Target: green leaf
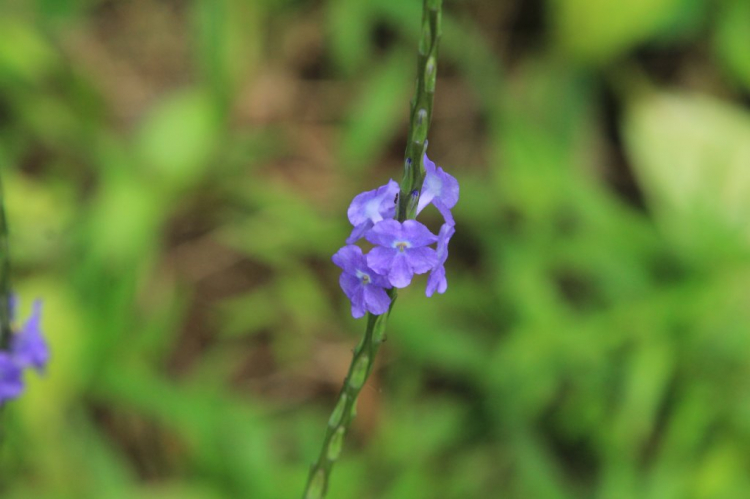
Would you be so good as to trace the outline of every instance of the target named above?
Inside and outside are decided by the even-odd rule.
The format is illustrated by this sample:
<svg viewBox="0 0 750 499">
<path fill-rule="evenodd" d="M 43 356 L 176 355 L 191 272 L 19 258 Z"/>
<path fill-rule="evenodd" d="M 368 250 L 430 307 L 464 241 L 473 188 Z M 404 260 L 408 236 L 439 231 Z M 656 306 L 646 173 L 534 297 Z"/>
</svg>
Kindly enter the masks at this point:
<svg viewBox="0 0 750 499">
<path fill-rule="evenodd" d="M 747 48 L 747 39 L 750 32 L 750 3 L 744 0 L 725 2 L 718 15 L 716 30 L 714 40 L 714 48 L 718 58 L 734 79 L 750 91 L 750 52 Z"/>
<path fill-rule="evenodd" d="M 750 170 L 747 166 L 750 159 L 750 115 L 741 109 L 705 96 L 678 94 L 656 94 L 639 99 L 630 108 L 624 124 L 627 150 L 634 164 L 639 181 L 662 227 L 680 244 L 691 251 L 715 256 L 717 252 L 730 252 L 747 248 L 750 238 Z"/>
<path fill-rule="evenodd" d="M 117 263 L 139 258 L 153 250 L 159 242 L 153 237 L 163 220 L 165 207 L 163 201 L 154 190 L 145 189 L 141 181 L 129 174 L 113 174 L 103 187 L 93 205 L 90 230 L 97 237 L 91 243 L 91 251 L 104 261 Z"/>
<path fill-rule="evenodd" d="M 34 30 L 31 25 L 16 21 L 12 18 L 1 18 L 0 23 L 0 68 L 0 84 L 9 78 L 22 81 L 26 83 L 33 82 L 42 78 L 50 71 L 56 62 L 56 56 L 51 48 L 40 35 L 38 31 Z"/>
<path fill-rule="evenodd" d="M 565 51 L 575 58 L 587 62 L 603 62 L 645 40 L 669 25 L 684 9 L 687 0 L 633 0 L 625 2 L 617 0 L 558 0 L 553 2 L 551 11 L 558 41 Z"/>
<path fill-rule="evenodd" d="M 136 146 L 140 156 L 164 184 L 172 188 L 189 185 L 195 182 L 208 165 L 208 161 L 217 144 L 219 127 L 216 110 L 212 105 L 212 100 L 202 93 L 195 91 L 187 91 L 170 96 L 154 109 L 141 129 Z"/>
<path fill-rule="evenodd" d="M 373 22 L 372 7 L 370 2 L 353 2 L 346 0 L 337 0 L 329 2 L 327 19 L 328 23 L 327 29 L 331 40 L 330 47 L 334 61 L 347 74 L 351 74 L 364 62 L 370 58 L 372 50 L 370 44 L 370 33 Z"/>
</svg>

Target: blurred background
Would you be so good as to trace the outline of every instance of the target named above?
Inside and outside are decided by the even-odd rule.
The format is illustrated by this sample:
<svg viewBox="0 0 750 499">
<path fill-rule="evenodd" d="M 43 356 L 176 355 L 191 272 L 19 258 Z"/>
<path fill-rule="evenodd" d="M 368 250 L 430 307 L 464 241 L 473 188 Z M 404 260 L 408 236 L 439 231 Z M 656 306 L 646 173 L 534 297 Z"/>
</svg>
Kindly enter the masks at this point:
<svg viewBox="0 0 750 499">
<path fill-rule="evenodd" d="M 345 212 L 354 194 L 400 179 L 421 14 L 420 0 L 6 0 L 0 3 L 0 160 L 10 222 L 14 285 L 26 316 L 35 297 L 44 299 L 43 325 L 53 352 L 46 376 L 27 375 L 27 392 L 3 410 L 0 491 L 3 498 L 125 498 L 194 499 L 299 497 L 364 322 L 353 320 L 330 258 L 350 232 Z M 378 366 L 363 391 L 357 419 L 333 474 L 329 498 L 741 498 L 750 492 L 750 7 L 746 0 L 446 0 L 430 156 L 462 183 L 444 295 L 424 297 L 424 275 L 398 297 Z M 422 220 L 437 232 L 440 215 L 427 209 Z"/>
</svg>

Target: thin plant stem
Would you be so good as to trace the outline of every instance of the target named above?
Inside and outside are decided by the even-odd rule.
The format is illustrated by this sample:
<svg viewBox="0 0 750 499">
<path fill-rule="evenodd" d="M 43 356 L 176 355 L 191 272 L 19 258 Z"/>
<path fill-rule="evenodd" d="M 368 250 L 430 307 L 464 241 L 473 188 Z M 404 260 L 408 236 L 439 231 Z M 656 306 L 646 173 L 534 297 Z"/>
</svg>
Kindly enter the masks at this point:
<svg viewBox="0 0 750 499">
<path fill-rule="evenodd" d="M 423 13 L 417 64 L 417 83 L 415 96 L 411 103 L 409 132 L 405 155 L 404 176 L 401 183 L 396 217 L 399 222 L 415 218 L 419 194 L 425 175 L 423 160 L 427 145 L 427 138 L 431 121 L 436 82 L 438 46 L 441 32 L 442 0 L 423 0 Z M 388 291 L 392 301 L 388 313 L 380 315 L 367 314 L 367 326 L 364 337 L 356 348 L 343 386 L 339 393 L 336 405 L 330 417 L 322 447 L 318 457 L 311 469 L 304 493 L 303 499 L 323 499 L 327 493 L 331 471 L 342 450 L 344 438 L 356 414 L 356 405 L 359 393 L 371 374 L 377 353 L 385 338 L 386 325 L 397 296 L 395 288 Z"/>
<path fill-rule="evenodd" d="M 7 350 L 11 339 L 10 294 L 10 259 L 8 239 L 8 231 L 5 210 L 5 196 L 2 184 L 0 180 L 0 349 Z"/>
<path fill-rule="evenodd" d="M 439 41 L 441 34 L 442 0 L 423 0 L 423 15 L 417 63 L 417 84 L 414 98 L 411 105 L 410 125 L 405 155 L 404 176 L 400 185 L 401 189 L 397 213 L 397 219 L 402 222 L 407 219 L 415 219 L 418 195 L 421 189 L 425 174 L 423 159 L 427 146 L 427 138 L 431 122 L 437 73 L 437 61 Z"/>
<path fill-rule="evenodd" d="M 324 442 L 317 460 L 311 470 L 307 485 L 305 490 L 304 499 L 320 499 L 324 497 L 327 491 L 331 471 L 341 452 L 345 435 L 352 421 L 356 415 L 356 404 L 360 392 L 372 370 L 377 353 L 384 339 L 385 327 L 390 312 L 380 315 L 368 314 L 365 335 L 355 350 L 352 362 L 342 388 L 338 396 L 336 405 L 329 419 Z M 395 292 L 392 296 L 391 308 L 395 300 Z"/>
</svg>

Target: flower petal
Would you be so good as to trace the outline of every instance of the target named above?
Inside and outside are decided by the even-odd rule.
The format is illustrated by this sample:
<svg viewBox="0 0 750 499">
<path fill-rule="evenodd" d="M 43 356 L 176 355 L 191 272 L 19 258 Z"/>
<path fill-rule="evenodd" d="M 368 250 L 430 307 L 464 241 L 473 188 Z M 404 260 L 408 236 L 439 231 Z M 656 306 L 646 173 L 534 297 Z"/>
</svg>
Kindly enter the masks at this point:
<svg viewBox="0 0 750 499">
<path fill-rule="evenodd" d="M 371 279 L 371 285 L 379 287 L 388 289 L 393 288 L 387 278 L 387 275 L 380 274 L 376 272 L 370 268 L 369 275 Z"/>
<path fill-rule="evenodd" d="M 34 302 L 32 313 L 29 318 L 18 333 L 14 335 L 11 341 L 11 349 L 12 355 L 16 363 L 22 367 L 33 366 L 36 370 L 41 372 L 47 363 L 50 355 L 48 346 L 41 332 L 40 326 L 41 316 L 41 302 L 38 300 Z"/>
<path fill-rule="evenodd" d="M 376 189 L 359 194 L 354 198 L 349 208 L 347 213 L 349 220 L 354 226 L 358 226 L 368 220 L 375 222 L 388 218 L 392 218 L 395 213 L 395 205 L 393 199 L 399 190 L 399 186 L 392 178 L 387 184 Z"/>
<path fill-rule="evenodd" d="M 364 287 L 364 298 L 365 308 L 370 312 L 374 314 L 379 315 L 386 313 L 388 310 L 390 305 L 391 299 L 383 288 L 373 285 L 369 285 Z"/>
<path fill-rule="evenodd" d="M 426 289 L 426 296 L 430 297 L 437 291 L 442 294 L 447 290 L 447 281 L 445 278 L 445 270 L 444 266 L 440 265 L 431 272 L 428 278 Z"/>
<path fill-rule="evenodd" d="M 357 319 L 362 317 L 365 315 L 366 311 L 364 306 L 364 302 L 360 300 L 356 301 L 351 301 L 351 311 L 353 318 Z"/>
<path fill-rule="evenodd" d="M 434 163 L 428 159 L 426 155 L 424 156 L 425 176 L 416 213 L 420 213 L 430 202 L 438 206 L 438 202 L 442 203 L 446 209 L 452 208 L 457 202 L 459 198 L 459 186 L 458 181 L 454 177 L 447 173 L 440 167 L 436 168 Z M 452 222 L 452 216 L 441 210 L 446 220 Z"/>
<path fill-rule="evenodd" d="M 454 226 L 446 223 L 441 228 L 438 236 L 437 253 L 438 258 L 438 262 L 441 266 L 447 260 L 448 254 L 448 244 L 451 238 L 455 234 L 455 230 Z"/>
<path fill-rule="evenodd" d="M 412 248 L 416 248 L 429 245 L 435 243 L 438 239 L 425 225 L 415 220 L 405 220 L 402 225 L 401 237 L 410 242 Z"/>
<path fill-rule="evenodd" d="M 438 263 L 438 257 L 436 251 L 428 247 L 424 247 L 420 248 L 412 248 L 405 252 L 404 256 L 414 273 L 419 274 L 425 273 L 433 269 Z"/>
<path fill-rule="evenodd" d="M 432 201 L 434 205 L 443 216 L 445 223 L 451 225 L 455 225 L 454 219 L 450 210 L 440 199 L 437 198 Z"/>
<path fill-rule="evenodd" d="M 429 159 L 426 153 L 425 153 L 423 157 L 423 162 L 426 174 L 427 173 L 431 173 L 435 171 L 436 167 L 435 163 Z"/>
<path fill-rule="evenodd" d="M 451 175 L 445 172 L 442 168 L 438 168 L 437 174 L 440 178 L 442 187 L 440 194 L 440 198 L 447 208 L 453 208 L 458 201 L 459 197 L 459 185 L 457 179 Z"/>
<path fill-rule="evenodd" d="M 22 367 L 17 364 L 9 353 L 5 352 L 0 352 L 0 404 L 7 400 L 17 397 L 23 392 L 24 386 L 22 375 Z"/>
<path fill-rule="evenodd" d="M 366 232 L 372 228 L 373 224 L 372 220 L 365 220 L 364 222 L 354 227 L 350 235 L 346 240 L 346 244 L 352 244 L 354 243 L 364 236 Z"/>
<path fill-rule="evenodd" d="M 397 250 L 396 250 L 379 246 L 372 249 L 367 255 L 367 263 L 369 267 L 377 273 L 383 275 L 388 275 L 393 264 L 394 257 L 396 256 Z"/>
<path fill-rule="evenodd" d="M 397 288 L 404 288 L 410 284 L 413 274 L 412 268 L 407 260 L 406 253 L 396 252 L 388 277 L 391 284 Z"/>
<path fill-rule="evenodd" d="M 333 263 L 340 267 L 348 274 L 355 274 L 358 268 L 360 268 L 365 262 L 361 248 L 355 245 L 348 245 L 341 248 L 333 255 L 332 259 Z"/>
<path fill-rule="evenodd" d="M 346 296 L 351 300 L 355 297 L 357 291 L 361 286 L 361 281 L 354 275 L 343 272 L 340 276 L 339 283 Z"/>
<path fill-rule="evenodd" d="M 376 223 L 372 229 L 365 236 L 367 240 L 373 244 L 385 247 L 390 247 L 392 243 L 402 237 L 402 226 L 397 220 L 384 220 L 383 221 Z"/>
<path fill-rule="evenodd" d="M 433 172 L 428 172 L 425 177 L 424 180 L 417 209 L 417 213 L 419 213 L 431 202 L 436 198 L 439 198 L 442 190 L 442 181 L 440 177 Z"/>
</svg>

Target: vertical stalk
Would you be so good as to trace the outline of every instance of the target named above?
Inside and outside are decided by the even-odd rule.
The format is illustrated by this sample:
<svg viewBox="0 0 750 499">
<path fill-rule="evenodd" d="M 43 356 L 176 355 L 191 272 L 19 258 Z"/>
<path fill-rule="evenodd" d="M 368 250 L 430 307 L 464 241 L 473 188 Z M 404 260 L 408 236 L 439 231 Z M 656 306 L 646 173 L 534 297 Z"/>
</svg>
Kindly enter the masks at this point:
<svg viewBox="0 0 750 499">
<path fill-rule="evenodd" d="M 397 219 L 402 222 L 408 218 L 415 219 L 418 196 L 421 189 L 425 174 L 423 159 L 427 146 L 427 138 L 432 116 L 434 96 L 436 86 L 438 49 L 441 32 L 442 0 L 423 0 L 423 14 L 417 64 L 417 83 L 415 95 L 411 105 L 410 125 L 405 155 L 404 176 L 400 185 L 401 191 L 397 213 Z"/>
<path fill-rule="evenodd" d="M 311 469 L 303 499 L 320 499 L 324 497 L 327 491 L 330 472 L 342 449 L 344 436 L 356 414 L 356 404 L 360 392 L 372 370 L 375 357 L 384 339 L 385 327 L 390 312 L 380 315 L 367 314 L 367 328 L 364 337 L 355 350 L 353 358 L 335 407 L 329 419 L 323 446 L 317 460 Z M 392 297 L 391 308 L 395 300 L 395 292 Z"/>
<path fill-rule="evenodd" d="M 396 217 L 399 222 L 415 218 L 417 204 L 425 174 L 423 159 L 427 145 L 427 138 L 431 120 L 436 82 L 438 46 L 441 33 L 442 0 L 423 0 L 423 12 L 417 64 L 417 83 L 415 96 L 411 103 L 409 131 L 405 155 L 405 171 L 402 179 Z M 336 405 L 329 419 L 324 441 L 319 456 L 311 468 L 303 499 L 323 499 L 328 489 L 331 470 L 342 450 L 344 438 L 356 413 L 356 403 L 360 392 L 372 371 L 376 355 L 384 339 L 387 321 L 397 296 L 395 288 L 388 291 L 392 305 L 386 314 L 379 315 L 367 314 L 367 326 L 364 337 L 356 348 L 343 386 L 338 396 Z"/>
<path fill-rule="evenodd" d="M 10 261 L 7 224 L 5 212 L 5 197 L 2 184 L 0 180 L 0 349 L 7 350 L 9 346 L 11 336 L 10 321 Z"/>
</svg>

